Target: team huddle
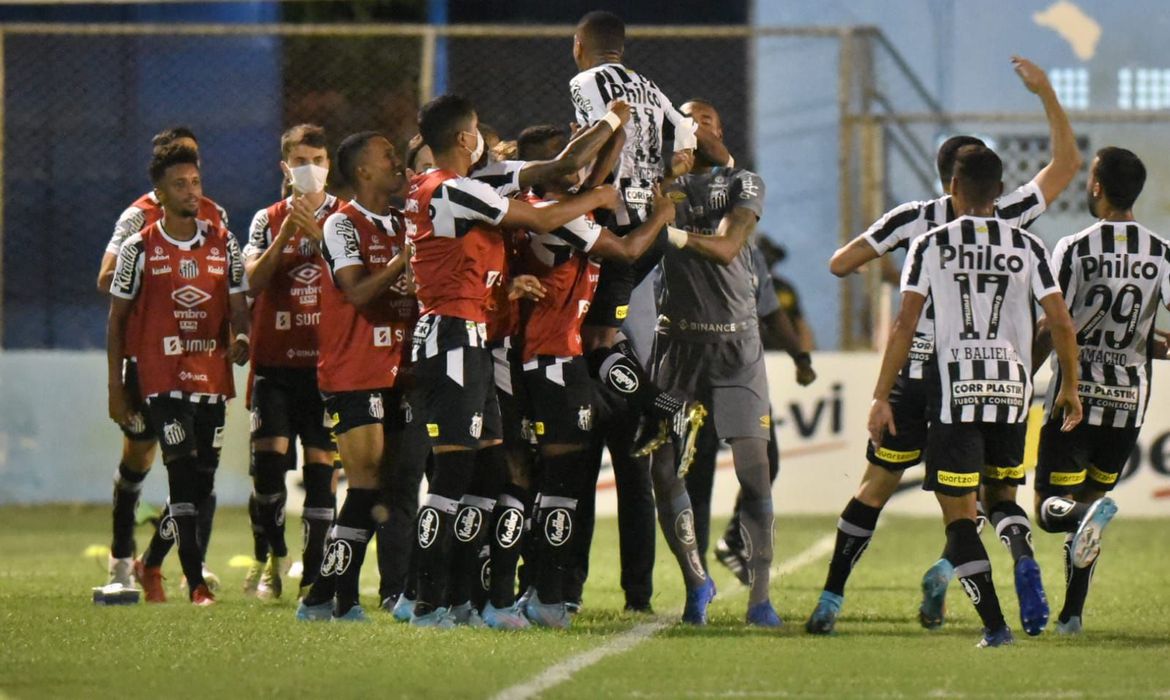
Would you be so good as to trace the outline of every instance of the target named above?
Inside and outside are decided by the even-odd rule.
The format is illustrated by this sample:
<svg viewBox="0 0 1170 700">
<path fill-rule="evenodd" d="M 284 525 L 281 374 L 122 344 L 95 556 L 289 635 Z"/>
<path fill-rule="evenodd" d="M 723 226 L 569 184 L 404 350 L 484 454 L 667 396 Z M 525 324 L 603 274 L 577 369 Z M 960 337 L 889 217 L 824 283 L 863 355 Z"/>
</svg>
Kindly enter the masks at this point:
<svg viewBox="0 0 1170 700">
<path fill-rule="evenodd" d="M 236 395 L 231 364 L 249 365 L 253 557 L 243 594 L 282 598 L 293 561 L 285 535 L 286 473 L 300 466 L 304 488 L 302 571 L 297 620 L 367 621 L 358 586 L 369 541 L 376 536 L 380 608 L 415 627 L 566 628 L 581 605 L 593 527 L 593 500 L 604 447 L 608 447 L 618 488 L 622 582 L 627 611 L 649 613 L 656 517 L 687 589 L 682 621 L 702 625 L 716 591 L 706 563 L 714 450 L 720 440 L 729 444 L 740 489 L 732 524 L 713 550 L 748 588 L 746 623 L 767 628 L 782 624 L 769 598 L 773 550 L 772 484 L 778 469 L 761 336 L 772 332 L 792 357 L 800 384 L 815 381 L 809 352 L 776 301 L 752 236 L 763 211 L 764 181 L 734 164 L 716 105 L 694 98 L 676 109 L 654 82 L 622 65 L 625 25 L 612 13 L 591 12 L 578 23 L 572 53 L 580 73 L 569 83 L 574 129 L 539 123 L 489 148 L 473 103 L 451 94 L 421 107 L 417 135 L 404 156 L 378 131 L 346 135 L 331 158 L 324 129 L 306 123 L 287 130 L 279 143 L 287 196 L 255 213 L 243 249 L 228 228 L 228 213 L 202 194 L 197 137 L 184 127 L 156 135 L 149 171 L 153 188 L 120 216 L 97 283 L 112 298 L 108 326 L 109 413 L 126 436 L 115 482 L 109 589 L 141 590 L 148 603 L 167 600 L 160 566 L 171 548 L 177 548 L 187 596 L 196 605 L 214 604 L 219 580 L 206 568 L 227 402 Z M 1118 510 L 1108 495 L 1136 442 L 1148 398 L 1156 306 L 1170 302 L 1170 244 L 1133 221 L 1132 208 L 1146 177 L 1140 159 L 1124 149 L 1104 148 L 1091 166 L 1090 207 L 1101 222 L 1061 241 L 1052 257 L 1027 228 L 1068 185 L 1081 164 L 1070 126 L 1042 70 L 1016 58 L 1020 79 L 1042 99 L 1051 127 L 1053 159 L 1027 186 L 1003 195 L 1001 160 L 977 138 L 956 136 L 941 146 L 938 165 L 947 197 L 898 206 L 834 256 L 829 269 L 840 276 L 907 245 L 902 303 L 874 394 L 866 475 L 841 517 L 824 592 L 805 627 L 812 633 L 833 633 L 850 576 L 905 468 L 923 461 L 947 523 L 944 554 L 923 577 L 922 624 L 940 626 L 949 579 L 957 576 L 983 619 L 985 647 L 1011 642 L 976 523 L 987 518 L 1013 554 L 1023 629 L 1039 635 L 1050 616 L 1025 509 L 1016 503 L 1033 372 L 1052 352 L 1057 358 L 1036 476 L 1036 515 L 1044 530 L 1065 533 L 1068 589 L 1057 630 L 1077 633 L 1104 527 Z M 133 536 L 138 495 L 160 444 L 170 497 L 148 547 L 138 556 Z M 655 326 L 650 348 L 624 331 L 637 319 Z M 339 510 L 336 493 L 340 469 L 348 485 Z M 325 191 L 331 178 L 349 200 Z M 635 298 L 648 288 L 649 310 Z"/>
</svg>

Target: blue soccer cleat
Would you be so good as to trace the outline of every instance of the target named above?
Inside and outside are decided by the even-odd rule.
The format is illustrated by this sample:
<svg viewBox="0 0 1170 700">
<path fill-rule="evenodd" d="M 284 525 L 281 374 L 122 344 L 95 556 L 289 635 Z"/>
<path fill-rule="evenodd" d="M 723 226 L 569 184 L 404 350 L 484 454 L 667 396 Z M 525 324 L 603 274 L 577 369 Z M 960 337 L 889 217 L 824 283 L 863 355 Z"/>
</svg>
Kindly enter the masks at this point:
<svg viewBox="0 0 1170 700">
<path fill-rule="evenodd" d="M 1093 503 L 1081 522 L 1074 536 L 1071 544 L 1072 560 L 1075 568 L 1084 568 L 1090 566 L 1096 559 L 1100 552 L 1100 544 L 1102 535 L 1105 528 L 1118 511 L 1117 503 L 1111 498 L 1107 496 L 1099 499 Z"/>
<path fill-rule="evenodd" d="M 824 635 L 832 634 L 843 604 L 843 596 L 826 591 L 822 591 L 816 607 L 806 623 L 805 628 L 808 633 Z"/>
<path fill-rule="evenodd" d="M 371 621 L 360 605 L 354 605 L 344 614 L 340 616 L 331 617 L 333 622 L 349 623 L 351 622 L 358 623 L 367 623 Z"/>
<path fill-rule="evenodd" d="M 1081 616 L 1072 616 L 1066 621 L 1062 621 L 1058 620 L 1055 626 L 1055 633 L 1062 635 L 1078 635 L 1082 633 L 1083 627 Z"/>
<path fill-rule="evenodd" d="M 505 608 L 496 608 L 489 601 L 485 606 L 482 615 L 483 622 L 488 628 L 500 630 L 514 630 L 525 629 L 531 625 L 518 605 Z"/>
<path fill-rule="evenodd" d="M 571 625 L 571 617 L 564 602 L 558 603 L 541 603 L 538 591 L 533 591 L 526 603 L 524 609 L 525 615 L 532 624 L 543 627 L 566 629 Z"/>
<path fill-rule="evenodd" d="M 749 607 L 746 614 L 746 621 L 748 625 L 758 627 L 775 629 L 780 627 L 784 624 L 769 600 L 766 600 Z"/>
<path fill-rule="evenodd" d="M 1005 625 L 998 630 L 992 632 L 984 628 L 984 636 L 977 645 L 977 648 L 992 648 L 1014 644 L 1014 638 L 1009 627 Z"/>
<path fill-rule="evenodd" d="M 707 625 L 707 614 L 708 608 L 716 594 L 716 587 L 712 578 L 707 577 L 702 585 L 687 592 L 686 602 L 682 618 L 683 622 L 695 625 Z"/>
<path fill-rule="evenodd" d="M 923 597 L 919 612 L 919 619 L 922 626 L 928 629 L 935 629 L 940 627 L 944 624 L 945 616 L 945 601 L 947 588 L 954 575 L 954 568 L 950 561 L 944 559 L 940 559 L 928 569 L 923 578 L 921 585 Z"/>
<path fill-rule="evenodd" d="M 308 605 L 303 601 L 299 603 L 296 613 L 296 619 L 299 621 L 311 622 L 318 621 L 328 621 L 332 619 L 333 607 L 333 601 L 328 601 L 315 605 Z"/>
<path fill-rule="evenodd" d="M 1043 586 L 1040 568 L 1033 558 L 1025 556 L 1020 558 L 1015 564 L 1015 585 L 1020 607 L 1021 626 L 1029 636 L 1036 636 L 1042 633 L 1047 624 L 1050 610 Z"/>
<path fill-rule="evenodd" d="M 414 627 L 424 628 L 447 629 L 455 628 L 456 624 L 445 607 L 440 607 L 422 615 L 417 614 L 417 612 L 413 613 L 410 619 L 410 625 Z"/>
<path fill-rule="evenodd" d="M 456 625 L 477 628 L 483 628 L 485 624 L 479 612 L 472 606 L 470 602 L 466 602 L 450 608 L 449 615 Z"/>
<path fill-rule="evenodd" d="M 392 615 L 395 620 L 399 622 L 410 622 L 412 617 L 415 605 L 415 601 L 408 598 L 404 595 L 400 595 L 394 605 L 392 611 Z"/>
</svg>

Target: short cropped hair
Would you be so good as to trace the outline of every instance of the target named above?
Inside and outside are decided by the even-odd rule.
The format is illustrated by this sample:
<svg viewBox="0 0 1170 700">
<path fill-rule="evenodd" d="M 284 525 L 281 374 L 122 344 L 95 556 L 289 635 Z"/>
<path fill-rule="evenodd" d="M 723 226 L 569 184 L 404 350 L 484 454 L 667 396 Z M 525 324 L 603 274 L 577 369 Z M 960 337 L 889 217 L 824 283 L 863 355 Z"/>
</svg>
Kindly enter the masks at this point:
<svg viewBox="0 0 1170 700">
<path fill-rule="evenodd" d="M 470 100 L 458 95 L 444 95 L 430 101 L 420 109 L 418 124 L 423 140 L 436 155 L 452 148 L 457 142 L 459 133 L 463 131 L 476 112 Z"/>
<path fill-rule="evenodd" d="M 1146 168 L 1138 156 L 1127 149 L 1116 147 L 1104 147 L 1097 152 L 1096 178 L 1109 202 L 1118 209 L 1125 211 L 1132 208 L 1143 188 L 1146 178 Z"/>
<path fill-rule="evenodd" d="M 281 147 L 282 159 L 287 159 L 294 148 L 300 145 L 323 149 L 327 148 L 326 134 L 324 128 L 316 124 L 304 123 L 292 127 L 282 134 L 281 141 Z"/>
<path fill-rule="evenodd" d="M 149 175 L 152 183 L 157 186 L 161 183 L 168 169 L 173 166 L 184 164 L 199 165 L 198 153 L 187 145 L 168 143 L 154 150 L 149 168 Z"/>
</svg>

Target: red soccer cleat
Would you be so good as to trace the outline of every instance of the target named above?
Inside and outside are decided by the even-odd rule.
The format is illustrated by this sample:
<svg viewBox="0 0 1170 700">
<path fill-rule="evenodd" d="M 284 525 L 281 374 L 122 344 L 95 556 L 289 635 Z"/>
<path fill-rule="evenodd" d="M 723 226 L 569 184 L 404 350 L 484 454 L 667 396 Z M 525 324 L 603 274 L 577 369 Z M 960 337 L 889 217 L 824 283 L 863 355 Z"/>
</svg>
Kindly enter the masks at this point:
<svg viewBox="0 0 1170 700">
<path fill-rule="evenodd" d="M 216 604 L 216 599 L 206 584 L 201 584 L 195 588 L 191 595 L 191 601 L 194 605 L 204 607 Z"/>
<path fill-rule="evenodd" d="M 146 602 L 151 603 L 165 603 L 167 599 L 163 583 L 164 578 L 161 572 L 161 567 L 147 567 L 140 558 L 134 561 L 134 574 L 142 588 Z"/>
</svg>

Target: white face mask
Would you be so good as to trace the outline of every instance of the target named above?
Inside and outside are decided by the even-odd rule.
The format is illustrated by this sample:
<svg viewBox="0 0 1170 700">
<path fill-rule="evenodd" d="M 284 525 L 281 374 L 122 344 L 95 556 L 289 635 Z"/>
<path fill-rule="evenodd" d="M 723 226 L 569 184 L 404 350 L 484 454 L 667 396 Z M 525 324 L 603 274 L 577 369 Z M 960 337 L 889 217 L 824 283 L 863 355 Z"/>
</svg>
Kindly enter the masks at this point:
<svg viewBox="0 0 1170 700">
<path fill-rule="evenodd" d="M 313 164 L 307 164 L 289 169 L 292 186 L 298 192 L 304 194 L 322 192 L 326 186 L 329 169 Z"/>
<path fill-rule="evenodd" d="M 481 132 L 477 128 L 476 132 L 477 139 L 475 148 L 471 153 L 471 160 L 472 164 L 478 163 L 485 149 L 485 143 Z"/>
</svg>

